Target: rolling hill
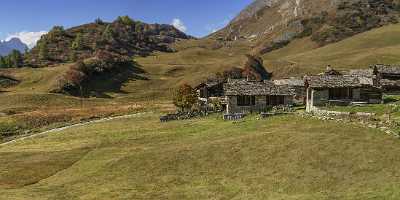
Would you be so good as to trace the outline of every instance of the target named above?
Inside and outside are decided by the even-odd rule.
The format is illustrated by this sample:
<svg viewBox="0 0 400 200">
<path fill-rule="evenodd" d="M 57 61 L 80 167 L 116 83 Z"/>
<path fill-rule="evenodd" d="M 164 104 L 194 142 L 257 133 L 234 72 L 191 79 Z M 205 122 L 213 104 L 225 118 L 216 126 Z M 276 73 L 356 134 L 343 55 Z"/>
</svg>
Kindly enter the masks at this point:
<svg viewBox="0 0 400 200">
<path fill-rule="evenodd" d="M 162 24 L 147 24 L 140 21 L 135 21 L 127 16 L 122 16 L 111 22 L 105 22 L 98 19 L 93 23 L 86 24 L 64 30 L 64 27 L 56 26 L 48 33 L 42 36 L 35 47 L 25 55 L 25 64 L 28 66 L 40 67 L 55 64 L 72 62 L 93 57 L 96 51 L 103 50 L 126 56 L 145 56 L 155 51 L 168 52 L 174 51 L 169 45 L 180 39 L 193 39 L 193 37 L 189 36 L 170 25 Z"/>
</svg>

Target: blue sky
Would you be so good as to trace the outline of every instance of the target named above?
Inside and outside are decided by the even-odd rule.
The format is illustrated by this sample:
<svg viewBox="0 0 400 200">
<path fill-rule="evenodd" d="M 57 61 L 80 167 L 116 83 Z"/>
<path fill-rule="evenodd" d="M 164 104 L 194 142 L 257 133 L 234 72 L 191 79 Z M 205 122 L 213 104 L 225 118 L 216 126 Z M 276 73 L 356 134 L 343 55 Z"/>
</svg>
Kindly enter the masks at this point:
<svg viewBox="0 0 400 200">
<path fill-rule="evenodd" d="M 22 38 L 25 43 L 32 43 L 35 39 L 55 25 L 60 25 L 66 28 L 94 21 L 98 17 L 106 21 L 111 21 L 121 15 L 129 15 L 134 19 L 143 21 L 149 23 L 159 23 L 172 24 L 173 22 L 187 33 L 199 37 L 205 36 L 213 31 L 222 27 L 245 7 L 254 0 L 148 0 L 4 0 L 1 2 L 0 23 L 0 39 L 2 40 L 15 36 Z"/>
</svg>

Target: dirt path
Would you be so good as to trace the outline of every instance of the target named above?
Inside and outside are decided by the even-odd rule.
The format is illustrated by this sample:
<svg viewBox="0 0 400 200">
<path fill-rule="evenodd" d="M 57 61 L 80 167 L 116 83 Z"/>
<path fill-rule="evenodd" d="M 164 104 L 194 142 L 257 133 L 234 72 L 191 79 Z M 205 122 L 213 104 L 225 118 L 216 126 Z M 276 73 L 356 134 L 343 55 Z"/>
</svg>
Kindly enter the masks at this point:
<svg viewBox="0 0 400 200">
<path fill-rule="evenodd" d="M 0 148 L 1 147 L 17 142 L 32 138 L 50 133 L 60 132 L 61 131 L 72 128 L 76 127 L 85 126 L 91 124 L 104 122 L 119 119 L 125 119 L 134 117 L 148 113 L 146 112 L 142 112 L 144 113 L 139 113 L 127 115 L 120 116 L 114 117 L 109 117 L 95 120 L 86 122 L 79 123 L 63 127 L 53 129 L 38 133 L 23 137 L 19 138 L 3 143 L 0 144 Z"/>
</svg>

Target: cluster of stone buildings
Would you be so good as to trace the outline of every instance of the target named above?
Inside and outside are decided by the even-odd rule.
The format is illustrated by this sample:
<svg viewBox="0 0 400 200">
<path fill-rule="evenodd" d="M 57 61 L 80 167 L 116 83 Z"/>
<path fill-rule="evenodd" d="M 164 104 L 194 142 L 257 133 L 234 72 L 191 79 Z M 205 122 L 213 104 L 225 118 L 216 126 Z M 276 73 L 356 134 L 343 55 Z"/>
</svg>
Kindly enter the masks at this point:
<svg viewBox="0 0 400 200">
<path fill-rule="evenodd" d="M 369 69 L 361 70 L 353 70 L 344 73 L 328 68 L 326 72 L 318 75 L 306 76 L 302 78 L 295 78 L 276 80 L 264 80 L 260 81 L 241 79 L 231 79 L 224 83 L 204 85 L 197 88 L 201 98 L 206 99 L 214 97 L 221 98 L 226 106 L 225 109 L 227 114 L 258 112 L 263 112 L 274 106 L 302 104 L 306 105 L 306 111 L 311 112 L 321 106 L 332 105 L 371 104 L 383 103 L 383 94 L 395 94 L 400 93 L 400 66 L 376 65 Z"/>
</svg>

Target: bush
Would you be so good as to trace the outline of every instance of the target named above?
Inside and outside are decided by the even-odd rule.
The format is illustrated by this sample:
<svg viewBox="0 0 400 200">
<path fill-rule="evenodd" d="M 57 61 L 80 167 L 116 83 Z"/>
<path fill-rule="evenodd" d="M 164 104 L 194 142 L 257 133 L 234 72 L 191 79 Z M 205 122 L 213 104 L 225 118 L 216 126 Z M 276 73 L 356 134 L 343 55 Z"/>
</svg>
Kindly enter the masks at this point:
<svg viewBox="0 0 400 200">
<path fill-rule="evenodd" d="M 173 101 L 174 105 L 182 111 L 185 111 L 183 112 L 190 110 L 197 101 L 197 95 L 195 91 L 191 86 L 187 84 L 184 84 L 180 86 L 174 91 L 173 97 Z"/>
<path fill-rule="evenodd" d="M 70 68 L 57 82 L 56 88 L 52 90 L 52 92 L 59 93 L 66 93 L 75 95 L 80 94 L 90 80 L 95 77 L 102 75 L 106 73 L 111 73 L 118 72 L 123 69 L 127 67 L 134 66 L 134 62 L 128 57 L 106 51 L 102 50 L 98 50 L 93 58 L 83 61 L 82 60 L 77 62 L 72 66 Z"/>
</svg>

